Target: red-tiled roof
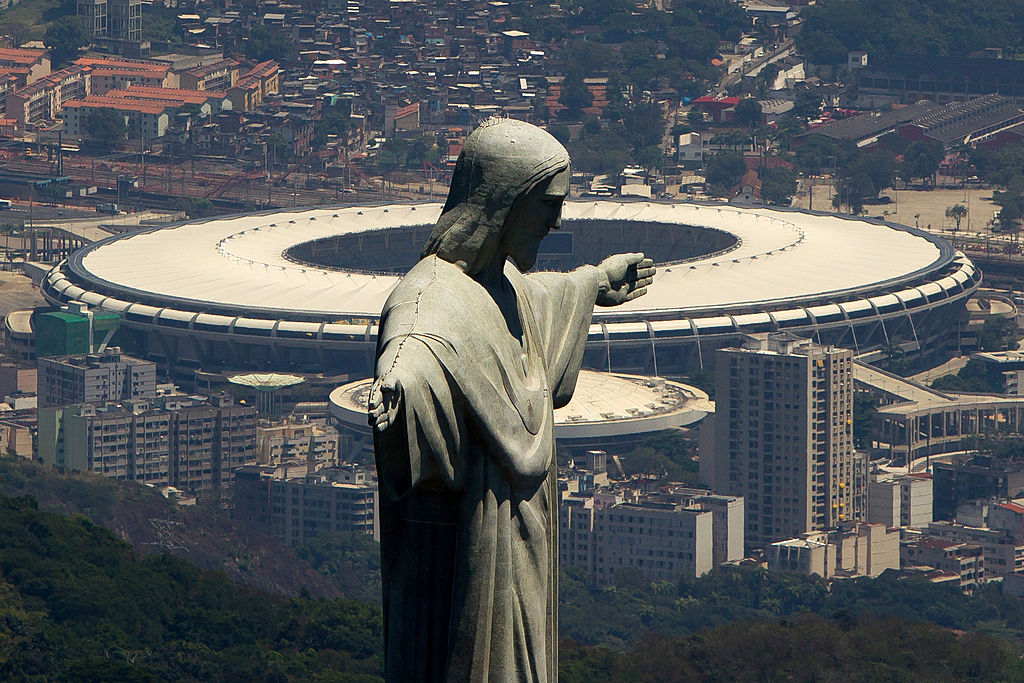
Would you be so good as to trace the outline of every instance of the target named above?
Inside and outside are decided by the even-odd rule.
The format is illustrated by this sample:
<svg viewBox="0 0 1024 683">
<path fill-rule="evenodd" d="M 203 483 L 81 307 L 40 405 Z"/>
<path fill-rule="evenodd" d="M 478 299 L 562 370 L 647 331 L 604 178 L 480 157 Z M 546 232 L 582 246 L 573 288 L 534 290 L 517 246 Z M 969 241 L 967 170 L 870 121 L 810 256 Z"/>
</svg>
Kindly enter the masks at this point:
<svg viewBox="0 0 1024 683">
<path fill-rule="evenodd" d="M 83 66 L 90 66 L 94 68 L 94 72 L 103 75 L 101 71 L 110 70 L 121 73 L 127 72 L 152 73 L 154 77 L 166 75 L 171 69 L 170 65 L 136 60 L 110 59 L 85 57 L 75 60 L 75 64 Z"/>
<path fill-rule="evenodd" d="M 155 103 L 143 100 L 134 100 L 91 95 L 83 100 L 72 100 L 65 103 L 63 108 L 72 108 L 113 109 L 119 111 L 132 111 L 150 114 L 159 114 L 171 108 L 170 104 Z"/>
<path fill-rule="evenodd" d="M 26 66 L 30 66 L 35 63 L 46 54 L 46 50 L 34 49 L 10 48 L 0 48 L 0 62 L 7 62 Z"/>
</svg>

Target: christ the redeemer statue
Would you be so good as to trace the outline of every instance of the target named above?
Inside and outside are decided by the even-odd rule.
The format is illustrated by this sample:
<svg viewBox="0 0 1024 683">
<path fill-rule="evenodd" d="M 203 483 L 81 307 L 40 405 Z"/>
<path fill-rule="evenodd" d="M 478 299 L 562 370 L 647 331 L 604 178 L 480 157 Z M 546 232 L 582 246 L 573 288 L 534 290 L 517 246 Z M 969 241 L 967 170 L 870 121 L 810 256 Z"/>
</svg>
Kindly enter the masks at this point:
<svg viewBox="0 0 1024 683">
<path fill-rule="evenodd" d="M 542 237 L 560 226 L 562 205 L 569 190 L 570 160 L 564 147 L 541 128 L 511 119 L 489 119 L 469 136 L 458 159 L 448 199 L 417 264 L 404 277 L 387 300 L 381 316 L 369 418 L 374 428 L 379 482 L 386 680 L 391 681 L 557 681 L 557 540 L 558 512 L 553 409 L 568 404 L 575 386 L 594 305 L 615 306 L 644 294 L 654 275 L 652 263 L 641 254 L 621 254 L 568 273 L 526 273 L 534 266 Z"/>
</svg>

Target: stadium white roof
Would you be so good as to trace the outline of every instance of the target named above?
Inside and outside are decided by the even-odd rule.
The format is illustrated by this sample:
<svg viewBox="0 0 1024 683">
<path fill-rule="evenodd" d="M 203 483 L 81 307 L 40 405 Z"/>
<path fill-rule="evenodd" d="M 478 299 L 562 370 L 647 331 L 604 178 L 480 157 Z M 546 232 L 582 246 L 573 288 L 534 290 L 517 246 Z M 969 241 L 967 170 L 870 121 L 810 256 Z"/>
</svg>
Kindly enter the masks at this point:
<svg viewBox="0 0 1024 683">
<path fill-rule="evenodd" d="M 75 280 L 113 298 L 196 311 L 209 310 L 239 312 L 252 317 L 274 317 L 275 310 L 327 318 L 376 317 L 397 280 L 397 276 L 321 269 L 287 260 L 282 253 L 295 244 L 334 235 L 433 223 L 441 209 L 440 203 L 306 210 L 208 220 L 120 236 L 87 248 L 74 257 Z M 617 309 L 598 309 L 595 317 L 668 310 L 692 312 L 733 308 L 747 303 L 796 301 L 834 291 L 871 290 L 886 282 L 903 279 L 951 258 L 950 248 L 915 231 L 850 217 L 728 206 L 631 202 L 575 202 L 566 203 L 564 227 L 570 230 L 572 219 L 660 222 L 713 227 L 736 235 L 740 242 L 725 253 L 660 268 L 648 295 Z"/>
<path fill-rule="evenodd" d="M 714 410 L 714 404 L 703 391 L 691 386 L 666 380 L 629 375 L 581 370 L 571 402 L 566 406 L 555 411 L 556 436 L 561 439 L 588 438 L 644 433 L 693 424 Z M 366 420 L 368 396 L 373 380 L 367 379 L 354 382 L 335 389 L 329 397 L 331 414 L 350 427 L 362 431 L 370 431 Z"/>
</svg>

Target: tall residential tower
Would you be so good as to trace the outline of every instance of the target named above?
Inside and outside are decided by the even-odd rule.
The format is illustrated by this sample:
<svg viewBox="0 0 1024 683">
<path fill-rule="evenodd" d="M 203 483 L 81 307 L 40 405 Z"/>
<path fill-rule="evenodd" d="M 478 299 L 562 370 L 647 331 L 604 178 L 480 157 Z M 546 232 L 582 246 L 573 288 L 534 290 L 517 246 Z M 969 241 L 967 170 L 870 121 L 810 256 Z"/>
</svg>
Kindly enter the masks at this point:
<svg viewBox="0 0 1024 683">
<path fill-rule="evenodd" d="M 844 521 L 864 519 L 866 500 L 866 462 L 854 452 L 852 416 L 853 366 L 852 351 L 822 346 L 784 334 L 752 336 L 741 348 L 720 349 L 715 354 L 717 410 L 714 419 L 713 445 L 707 444 L 702 464 L 702 478 L 717 491 L 745 497 L 747 543 L 756 546 L 798 536 L 803 532 L 830 529 Z"/>
</svg>

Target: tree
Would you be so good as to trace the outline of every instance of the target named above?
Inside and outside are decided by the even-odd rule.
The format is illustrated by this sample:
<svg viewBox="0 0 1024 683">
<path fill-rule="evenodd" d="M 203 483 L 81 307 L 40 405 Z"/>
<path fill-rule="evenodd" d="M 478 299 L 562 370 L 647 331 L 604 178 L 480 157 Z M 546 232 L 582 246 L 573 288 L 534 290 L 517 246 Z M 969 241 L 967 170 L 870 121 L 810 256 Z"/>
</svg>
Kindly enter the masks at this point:
<svg viewBox="0 0 1024 683">
<path fill-rule="evenodd" d="M 279 31 L 261 25 L 253 28 L 245 42 L 244 50 L 247 57 L 260 61 L 281 59 L 288 55 L 291 49 L 291 41 Z"/>
<path fill-rule="evenodd" d="M 741 153 L 733 151 L 724 151 L 718 153 L 708 161 L 706 171 L 706 180 L 709 185 L 717 187 L 718 191 L 727 190 L 739 183 L 747 169 Z"/>
<path fill-rule="evenodd" d="M 955 230 L 959 231 L 962 219 L 967 216 L 968 210 L 963 204 L 956 204 L 956 205 L 949 207 L 944 211 L 947 218 L 952 218 L 955 222 Z"/>
<path fill-rule="evenodd" d="M 108 153 L 127 138 L 128 129 L 124 115 L 113 109 L 92 109 L 86 117 L 83 133 L 83 149 L 93 153 Z"/>
<path fill-rule="evenodd" d="M 313 147 L 322 147 L 332 135 L 342 139 L 342 142 L 347 143 L 347 135 L 350 125 L 349 119 L 339 110 L 334 108 L 329 108 L 324 111 L 320 120 L 314 123 Z"/>
<path fill-rule="evenodd" d="M 1024 195 L 1017 192 L 1008 190 L 993 192 L 993 202 L 1002 207 L 996 218 L 996 223 L 993 227 L 993 231 L 1012 234 L 1016 236 L 1020 229 L 1020 223 L 1024 215 Z"/>
<path fill-rule="evenodd" d="M 578 72 L 572 72 L 563 80 L 559 101 L 566 109 L 560 112 L 561 116 L 570 120 L 579 120 L 582 115 L 582 109 L 589 107 L 593 104 L 593 98 L 582 77 Z"/>
<path fill-rule="evenodd" d="M 1019 233 L 1021 219 L 1024 215 L 1019 203 L 1015 202 L 1011 202 L 1003 205 L 997 216 L 999 232 L 1015 235 Z"/>
<path fill-rule="evenodd" d="M 796 177 L 790 169 L 781 168 L 763 169 L 759 173 L 762 184 L 761 191 L 762 197 L 767 203 L 779 205 L 788 205 L 797 189 Z"/>
<path fill-rule="evenodd" d="M 797 93 L 795 97 L 793 111 L 792 109 L 793 116 L 802 121 L 805 122 L 811 119 L 816 119 L 820 115 L 822 104 L 822 97 L 818 94 L 809 90 L 804 90 Z"/>
<path fill-rule="evenodd" d="M 571 133 L 568 126 L 563 123 L 557 123 L 549 126 L 548 131 L 551 135 L 563 145 L 567 145 L 571 139 Z"/>
<path fill-rule="evenodd" d="M 79 49 L 90 44 L 90 39 L 77 16 L 67 16 L 56 21 L 46 30 L 43 41 L 50 50 L 53 67 L 61 66 L 77 57 Z"/>
<path fill-rule="evenodd" d="M 931 178 L 934 182 L 934 176 L 937 171 L 944 156 L 944 152 L 941 143 L 930 143 L 918 140 L 908 146 L 903 156 L 903 178 L 909 181 L 914 178 L 920 178 L 926 181 Z"/>
<path fill-rule="evenodd" d="M 878 150 L 859 156 L 853 167 L 854 174 L 862 172 L 869 178 L 871 185 L 871 193 L 863 195 L 877 197 L 881 191 L 892 184 L 896 166 L 895 157 L 889 152 L 885 150 Z"/>
<path fill-rule="evenodd" d="M 638 152 L 636 159 L 645 169 L 661 169 L 664 155 L 661 149 L 658 145 L 649 145 Z"/>
<path fill-rule="evenodd" d="M 28 40 L 31 34 L 32 26 L 26 22 L 15 19 L 4 19 L 0 24 L 0 32 L 8 37 L 11 47 L 16 48 Z"/>
<path fill-rule="evenodd" d="M 751 130 L 762 121 L 762 108 L 759 102 L 753 98 L 743 98 L 734 106 L 734 121 L 738 123 L 746 126 Z"/>
<path fill-rule="evenodd" d="M 645 100 L 627 107 L 622 118 L 627 137 L 637 154 L 648 146 L 660 144 L 667 127 L 667 122 L 659 105 L 655 101 Z"/>
</svg>

